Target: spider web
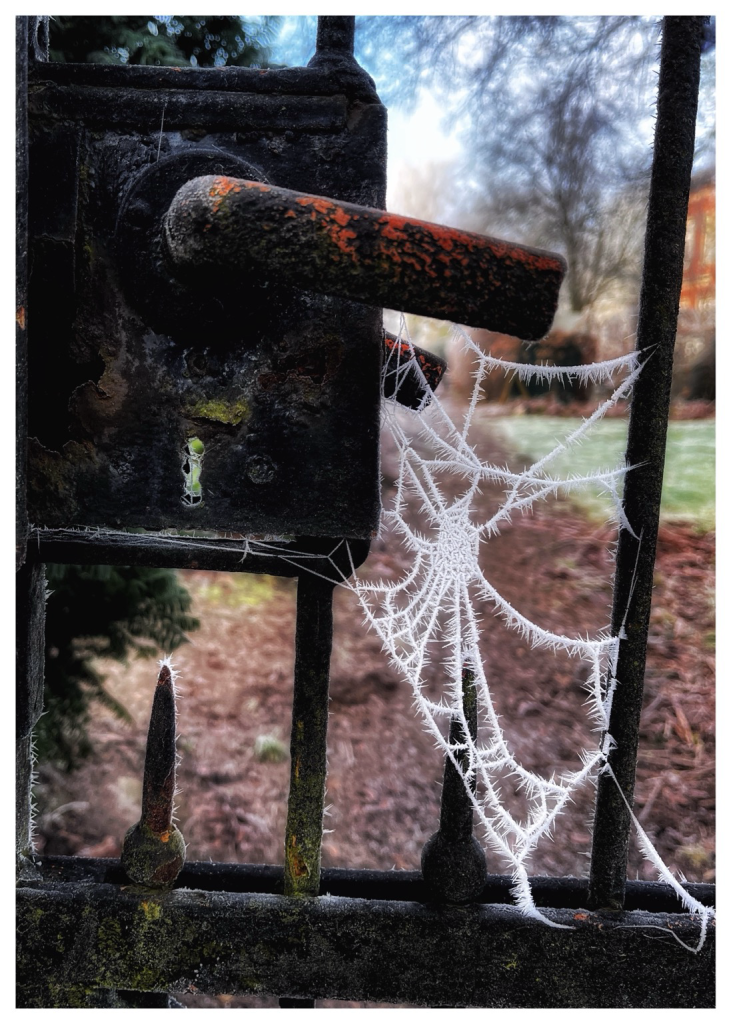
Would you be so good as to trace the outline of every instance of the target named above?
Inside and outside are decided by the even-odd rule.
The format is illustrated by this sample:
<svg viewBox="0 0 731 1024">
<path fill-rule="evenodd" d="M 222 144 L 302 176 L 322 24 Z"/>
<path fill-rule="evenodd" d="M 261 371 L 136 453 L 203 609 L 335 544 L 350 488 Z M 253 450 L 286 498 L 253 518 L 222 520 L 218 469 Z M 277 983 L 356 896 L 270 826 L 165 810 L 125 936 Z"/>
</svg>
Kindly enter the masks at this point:
<svg viewBox="0 0 731 1024">
<path fill-rule="evenodd" d="M 538 366 L 504 361 L 482 352 L 460 327 L 453 327 L 454 337 L 477 363 L 470 400 L 458 423 L 437 396 L 430 391 L 402 319 L 399 344 L 393 346 L 384 373 L 401 378 L 418 375 L 424 392 L 421 408 L 412 413 L 391 401 L 384 402 L 384 422 L 397 448 L 398 470 L 394 500 L 383 512 L 382 527 L 411 554 L 410 564 L 400 580 L 372 580 L 355 573 L 344 585 L 352 587 L 394 667 L 409 683 L 426 728 L 462 777 L 487 844 L 512 871 L 515 903 L 524 913 L 558 927 L 535 907 L 526 864 L 539 843 L 552 832 L 558 816 L 579 789 L 601 771 L 612 772 L 606 757 L 614 744 L 609 728 L 618 653 L 623 633 L 580 637 L 550 631 L 520 612 L 492 585 L 480 563 L 481 548 L 518 514 L 530 512 L 538 502 L 589 484 L 600 487 L 610 498 L 616 522 L 636 536 L 624 514 L 620 490 L 627 465 L 586 475 L 561 476 L 551 470 L 558 456 L 576 447 L 613 406 L 629 396 L 642 366 L 637 351 L 621 358 L 575 367 Z M 487 605 L 532 647 L 561 652 L 586 664 L 586 712 L 598 738 L 596 747 L 577 752 L 577 768 L 548 778 L 526 768 L 511 749 L 497 712 L 480 651 L 481 628 L 476 607 Z M 606 384 L 622 373 L 623 379 L 587 418 L 549 453 L 518 473 L 480 459 L 469 435 L 485 377 L 494 370 L 518 376 L 525 382 L 536 380 Z M 641 849 L 689 910 L 701 916 L 700 949 L 712 911 L 691 897 L 670 873 L 633 815 Z M 470 673 L 477 691 L 479 726 L 477 738 L 472 740 L 463 708 L 463 673 Z M 481 486 L 497 482 L 505 491 L 497 510 L 488 516 L 476 513 Z M 436 655 L 444 667 L 443 693 L 437 701 L 428 696 L 428 667 Z M 510 810 L 501 789 L 508 779 L 523 796 L 523 813 Z M 459 742 L 449 742 L 449 723 L 456 718 L 462 727 Z M 409 514 L 415 503 L 421 516 Z"/>
</svg>

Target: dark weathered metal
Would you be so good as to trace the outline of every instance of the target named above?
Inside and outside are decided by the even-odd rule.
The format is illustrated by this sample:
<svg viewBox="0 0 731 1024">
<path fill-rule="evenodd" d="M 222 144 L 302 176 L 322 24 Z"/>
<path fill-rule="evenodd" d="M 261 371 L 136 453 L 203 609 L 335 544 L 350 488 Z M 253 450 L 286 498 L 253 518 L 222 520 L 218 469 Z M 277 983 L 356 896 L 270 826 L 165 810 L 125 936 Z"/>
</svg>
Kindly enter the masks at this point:
<svg viewBox="0 0 731 1024">
<path fill-rule="evenodd" d="M 121 859 L 122 866 L 131 880 L 142 885 L 157 887 L 172 885 L 182 868 L 185 858 L 185 844 L 182 835 L 173 822 L 173 805 L 176 781 L 176 714 L 174 682 L 169 664 L 161 664 L 153 701 L 148 734 L 144 769 L 141 819 L 125 835 Z"/>
<path fill-rule="evenodd" d="M 624 511 L 637 537 L 624 528 L 620 531 L 615 575 L 612 632 L 622 637 L 616 669 L 617 687 L 613 700 L 608 731 L 616 745 L 607 760 L 613 775 L 599 775 L 591 866 L 591 906 L 618 910 L 622 907 L 626 877 L 626 863 L 631 824 L 630 813 L 618 787 L 631 807 L 633 799 L 645 665 L 668 419 L 674 347 L 682 279 L 687 209 L 693 159 L 701 48 L 705 19 L 701 17 L 668 17 L 664 19 L 655 135 L 636 346 L 646 366 L 635 385 L 630 415 L 626 460 L 633 468 L 624 481 Z"/>
<path fill-rule="evenodd" d="M 404 406 L 417 410 L 430 403 L 432 393 L 437 389 L 447 368 L 446 361 L 428 351 L 402 341 L 389 332 L 384 332 L 384 361 L 383 394 L 385 398 L 393 398 Z M 421 374 L 417 370 L 412 361 L 417 360 Z"/>
<path fill-rule="evenodd" d="M 209 173 L 256 178 L 373 207 L 385 203 L 385 112 L 366 73 L 352 62 L 302 69 L 188 69 L 50 65 L 33 71 L 30 82 L 31 306 L 37 308 L 30 344 L 28 519 L 37 526 L 171 529 L 292 538 L 309 535 L 369 538 L 377 528 L 379 513 L 378 449 L 382 320 L 379 309 L 302 293 L 277 282 L 209 282 L 205 295 L 174 278 L 160 253 L 160 221 L 178 189 L 190 178 Z M 205 448 L 201 501 L 186 501 L 185 456 L 190 439 L 198 438 Z"/>
<path fill-rule="evenodd" d="M 309 68 L 279 71 L 35 65 L 30 68 L 30 297 L 18 306 L 20 339 L 29 305 L 34 311 L 30 349 L 30 519 L 41 527 L 19 545 L 29 561 L 19 574 L 18 828 L 22 886 L 18 904 L 19 999 L 21 1006 L 165 1006 L 165 991 L 192 985 L 213 993 L 266 991 L 282 997 L 282 1005 L 303 1006 L 320 997 L 442 1005 L 511 1006 L 707 1006 L 713 1001 L 714 924 L 697 958 L 678 946 L 667 932 L 695 945 L 700 926 L 666 886 L 627 882 L 624 913 L 587 913 L 586 905 L 613 906 L 617 869 L 624 875 L 624 835 L 611 835 L 624 810 L 607 780 L 600 781 L 598 823 L 609 851 L 608 867 L 595 852 L 591 894 L 584 879 L 533 879 L 535 902 L 568 931 L 552 930 L 509 907 L 511 879 L 487 875 L 469 907 L 447 906 L 444 886 L 435 901 L 419 873 L 320 870 L 333 583 L 361 562 L 378 519 L 377 464 L 381 322 L 362 301 L 414 309 L 466 320 L 464 304 L 527 339 L 548 329 L 564 264 L 554 256 L 385 214 L 385 114 L 370 78 L 352 59 L 352 17 L 320 18 L 317 51 Z M 61 562 L 162 565 L 299 575 L 291 784 L 284 867 L 196 864 L 184 867 L 171 893 L 129 887 L 121 862 L 52 858 L 30 865 L 30 731 L 42 708 L 43 558 Z M 163 217 L 182 184 L 205 173 L 233 179 L 205 233 L 215 235 L 234 189 L 243 185 L 256 196 L 295 196 L 278 229 L 281 248 L 253 265 L 234 238 L 238 205 L 217 237 L 212 265 L 172 274 L 161 241 Z M 166 830 L 175 729 L 167 712 L 160 723 L 168 759 L 146 772 L 143 820 Z M 440 827 L 454 868 L 472 816 L 456 772 L 447 772 Z M 677 213 L 670 234 L 649 235 L 641 329 L 656 317 L 667 350 L 666 311 L 653 305 L 651 284 L 664 273 L 650 253 L 670 245 L 683 261 Z M 191 439 L 205 451 L 202 501 L 193 509 L 180 498 Z M 417 373 L 386 379 L 386 393 L 415 408 L 425 398 Z M 620 543 L 615 628 L 635 556 L 626 535 Z M 240 539 L 122 533 L 121 527 L 233 533 Z M 678 190 L 653 183 L 653 203 L 678 210 Z M 655 427 L 635 409 L 631 437 L 644 432 L 662 449 Z M 416 351 L 428 381 L 439 379 L 439 361 Z M 701 19 L 667 19 L 666 38 L 690 28 Z M 630 688 L 614 705 L 639 712 L 638 690 Z M 315 295 L 341 283 L 353 301 Z M 269 545 L 244 545 L 243 535 L 280 537 Z M 693 896 L 712 903 L 709 886 L 688 886 Z M 158 688 L 169 705 L 173 683 L 168 672 Z M 487 303 L 464 296 L 498 286 Z M 30 47 L 44 49 L 41 23 Z M 346 547 L 329 536 L 361 537 Z M 235 266 L 215 264 L 233 250 Z M 100 533 L 66 528 L 101 526 Z"/>
<path fill-rule="evenodd" d="M 240 95 L 231 92 L 209 93 L 195 96 L 181 89 L 161 95 L 150 89 L 130 91 L 128 104 L 120 104 L 118 90 L 102 86 L 62 86 L 43 84 L 33 96 L 33 112 L 40 118 L 51 116 L 73 118 L 90 129 L 111 126 L 153 131 L 165 120 L 167 130 L 190 128 L 194 125 L 204 123 L 209 130 L 220 131 L 256 132 L 267 129 L 292 130 L 293 125 L 302 130 L 324 133 L 344 129 L 347 115 L 347 104 L 344 96 L 293 97 L 285 107 L 278 97 L 266 94 Z"/>
<path fill-rule="evenodd" d="M 16 570 L 25 560 L 28 529 L 27 500 L 28 365 L 27 333 L 28 329 L 28 276 L 29 270 L 28 247 L 29 130 L 28 121 L 28 86 L 29 74 L 39 63 L 48 60 L 48 16 L 18 16 L 16 20 L 16 280 L 16 403 L 15 407 L 16 429 L 15 455 L 16 459 Z"/>
<path fill-rule="evenodd" d="M 420 872 L 395 870 L 384 871 L 343 868 L 322 868 L 320 894 L 358 899 L 429 903 L 431 899 Z M 187 862 L 176 882 L 176 887 L 211 892 L 284 894 L 283 867 L 274 865 L 197 862 Z M 79 882 L 123 885 L 127 881 L 118 859 L 59 856 L 38 857 L 38 867 L 43 880 L 55 883 Z M 586 878 L 537 876 L 529 879 L 536 907 L 578 910 L 587 906 L 588 882 Z M 653 913 L 678 914 L 683 908 L 674 890 L 664 883 L 628 880 L 625 907 L 628 912 L 640 910 Z M 487 874 L 485 887 L 474 902 L 513 905 L 513 879 L 509 876 Z M 715 907 L 715 885 L 708 883 L 687 883 L 688 893 L 705 906 Z"/>
<path fill-rule="evenodd" d="M 327 725 L 329 710 L 329 672 L 333 627 L 332 612 L 333 584 L 306 573 L 298 579 L 294 683 L 292 713 L 290 786 L 285 841 L 284 893 L 288 896 L 315 896 L 319 895 L 322 829 L 327 762 Z"/>
<path fill-rule="evenodd" d="M 82 999 L 85 987 L 167 991 L 183 990 L 191 984 L 208 993 L 266 992 L 295 999 L 329 998 L 411 1003 L 428 1006 L 529 1007 L 706 1007 L 714 1004 L 715 925 L 711 922 L 706 944 L 696 957 L 674 941 L 668 931 L 689 944 L 698 943 L 699 921 L 694 915 L 643 912 L 614 915 L 572 909 L 544 911 L 553 921 L 570 927 L 555 930 L 504 905 L 453 906 L 324 896 L 319 899 L 293 899 L 277 895 L 220 893 L 199 890 L 147 893 L 113 885 L 80 883 L 36 883 L 18 891 L 19 1005 L 48 1007 Z"/>
<path fill-rule="evenodd" d="M 169 830 L 172 824 L 173 800 L 175 789 L 176 747 L 176 717 L 175 696 L 172 675 L 169 665 L 162 665 L 158 677 L 150 719 L 144 769 L 141 820 L 145 825 L 159 833 Z"/>
<path fill-rule="evenodd" d="M 375 86 L 371 77 L 354 62 L 345 77 L 340 68 L 329 70 L 325 67 L 295 67 L 282 69 L 161 67 L 136 65 L 68 64 L 51 63 L 33 69 L 31 80 L 33 84 L 32 109 L 38 113 L 53 112 L 54 97 L 61 97 L 67 88 L 91 87 L 95 89 L 114 89 L 117 96 L 124 90 L 125 103 L 135 103 L 134 95 L 143 90 L 154 92 L 170 92 L 176 99 L 182 91 L 189 93 L 192 101 L 190 117 L 205 118 L 205 111 L 195 97 L 200 93 L 213 94 L 214 113 L 222 104 L 217 95 L 223 93 L 245 93 L 258 96 L 304 96 L 308 97 L 339 96 L 366 102 L 378 102 Z M 84 96 L 79 94 L 80 103 L 84 106 Z M 119 111 L 112 116 L 123 117 Z"/>
<path fill-rule="evenodd" d="M 337 582 L 344 580 L 366 560 L 370 546 L 370 541 L 323 538 L 297 538 L 291 541 L 249 542 L 242 538 L 196 538 L 180 536 L 130 533 L 119 531 L 92 532 L 33 529 L 27 550 L 45 562 L 63 564 L 139 565 L 144 566 L 254 573 L 286 577 L 293 577 L 314 573 Z"/>
<path fill-rule="evenodd" d="M 355 32 L 355 16 L 320 16 L 318 19 L 315 56 L 310 63 L 310 66 L 318 66 L 324 56 L 353 56 Z"/>
<path fill-rule="evenodd" d="M 27 314 L 28 240 L 28 138 L 27 99 L 29 31 L 29 17 L 23 16 L 16 18 L 16 267 L 16 440 L 15 445 L 16 467 L 16 569 L 22 565 L 25 557 L 28 526 L 26 500 L 26 460 L 28 372 L 26 334 Z"/>
<path fill-rule="evenodd" d="M 226 176 L 204 176 L 181 187 L 164 220 L 164 239 L 173 265 L 188 276 L 203 274 L 204 283 L 216 273 L 245 280 L 252 274 L 375 305 L 461 322 L 529 339 L 541 338 L 551 326 L 566 265 L 559 255 L 471 233 L 344 202 Z"/>
<path fill-rule="evenodd" d="M 32 850 L 32 799 L 31 792 L 34 758 L 32 740 L 32 732 L 43 710 L 45 639 L 45 602 L 46 598 L 44 565 L 30 557 L 16 573 L 16 835 L 16 868 L 21 877 L 33 871 L 31 860 Z"/>
<path fill-rule="evenodd" d="M 473 805 L 465 788 L 462 774 L 457 769 L 449 756 L 445 762 L 439 829 L 426 841 L 421 858 L 422 873 L 430 894 L 435 898 L 450 903 L 465 903 L 476 899 L 484 888 L 487 877 L 486 859 L 481 846 L 472 835 L 473 819 Z M 477 695 L 474 672 L 465 668 L 462 673 L 462 696 L 463 710 L 472 740 L 477 738 Z M 460 719 L 455 716 L 450 725 L 449 741 L 451 745 L 466 744 L 466 738 Z M 469 753 L 466 745 L 455 755 L 462 773 L 469 771 Z M 474 794 L 477 779 L 473 777 L 471 787 Z"/>
</svg>

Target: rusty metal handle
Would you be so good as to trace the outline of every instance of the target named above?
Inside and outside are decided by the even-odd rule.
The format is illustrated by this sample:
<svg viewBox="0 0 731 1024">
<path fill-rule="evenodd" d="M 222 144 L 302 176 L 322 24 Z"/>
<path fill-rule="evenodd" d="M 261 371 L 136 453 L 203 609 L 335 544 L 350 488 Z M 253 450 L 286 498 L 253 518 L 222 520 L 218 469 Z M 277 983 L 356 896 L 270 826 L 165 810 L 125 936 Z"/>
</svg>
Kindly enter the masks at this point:
<svg viewBox="0 0 731 1024">
<path fill-rule="evenodd" d="M 551 326 L 566 265 L 562 256 L 481 235 L 251 181 L 219 176 L 207 176 L 189 180 L 177 193 L 165 217 L 163 233 L 170 260 L 179 271 L 257 271 L 287 284 L 370 304 L 481 327 L 531 340 L 542 338 Z"/>
</svg>

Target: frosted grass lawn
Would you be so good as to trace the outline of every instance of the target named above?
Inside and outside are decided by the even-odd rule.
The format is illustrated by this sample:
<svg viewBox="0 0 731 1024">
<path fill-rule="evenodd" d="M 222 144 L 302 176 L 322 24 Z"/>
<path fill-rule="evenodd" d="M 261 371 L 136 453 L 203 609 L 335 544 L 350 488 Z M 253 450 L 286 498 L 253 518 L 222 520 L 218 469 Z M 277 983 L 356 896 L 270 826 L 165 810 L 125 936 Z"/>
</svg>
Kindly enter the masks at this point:
<svg viewBox="0 0 731 1024">
<path fill-rule="evenodd" d="M 671 421 L 669 428 L 661 511 L 661 519 L 690 521 L 703 531 L 715 528 L 715 420 Z M 596 424 L 582 444 L 559 456 L 547 468 L 552 475 L 581 475 L 595 472 L 599 469 L 613 469 L 622 461 L 626 440 L 627 422 L 621 419 L 605 419 Z M 557 443 L 582 422 L 577 418 L 530 416 L 501 417 L 490 422 L 501 431 L 507 445 L 522 467 L 549 453 Z M 611 500 L 594 486 L 572 491 L 572 498 L 592 519 L 605 520 L 611 512 Z"/>
</svg>

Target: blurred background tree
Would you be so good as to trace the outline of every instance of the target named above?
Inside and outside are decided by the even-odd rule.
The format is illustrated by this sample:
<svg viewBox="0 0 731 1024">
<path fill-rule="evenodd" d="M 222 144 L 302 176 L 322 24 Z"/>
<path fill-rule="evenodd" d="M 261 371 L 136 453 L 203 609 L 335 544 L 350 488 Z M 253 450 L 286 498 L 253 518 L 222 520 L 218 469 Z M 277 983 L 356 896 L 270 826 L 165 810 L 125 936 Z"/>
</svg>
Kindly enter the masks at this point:
<svg viewBox="0 0 731 1024">
<path fill-rule="evenodd" d="M 253 18 L 237 16 L 110 16 L 53 16 L 50 25 L 50 57 L 52 61 L 71 63 L 112 63 L 151 65 L 217 67 L 221 66 L 268 67 L 269 47 L 278 29 L 279 18 L 269 15 Z"/>
<path fill-rule="evenodd" d="M 460 220 L 461 226 L 562 252 L 570 265 L 562 296 L 567 313 L 580 314 L 615 290 L 631 293 L 638 288 L 642 232 L 651 157 L 660 19 L 646 16 L 466 16 L 362 17 L 356 36 L 359 58 L 374 76 L 384 102 L 418 103 L 421 90 L 429 90 L 440 99 L 446 123 L 462 138 L 464 157 L 454 165 L 451 187 L 445 193 L 450 218 Z M 713 161 L 715 22 L 710 19 L 705 43 L 696 154 L 696 168 Z"/>
<path fill-rule="evenodd" d="M 69 770 L 92 751 L 87 732 L 91 702 L 99 701 L 123 718 L 129 718 L 125 708 L 105 691 L 102 677 L 93 663 L 95 658 L 112 658 L 124 663 L 132 653 L 144 657 L 158 657 L 169 654 L 187 640 L 186 632 L 199 628 L 200 622 L 189 614 L 191 598 L 173 570 L 139 567 L 50 565 L 46 567 L 49 594 L 46 611 L 46 642 L 44 712 L 36 728 L 35 737 L 39 760 L 56 762 Z"/>
</svg>

